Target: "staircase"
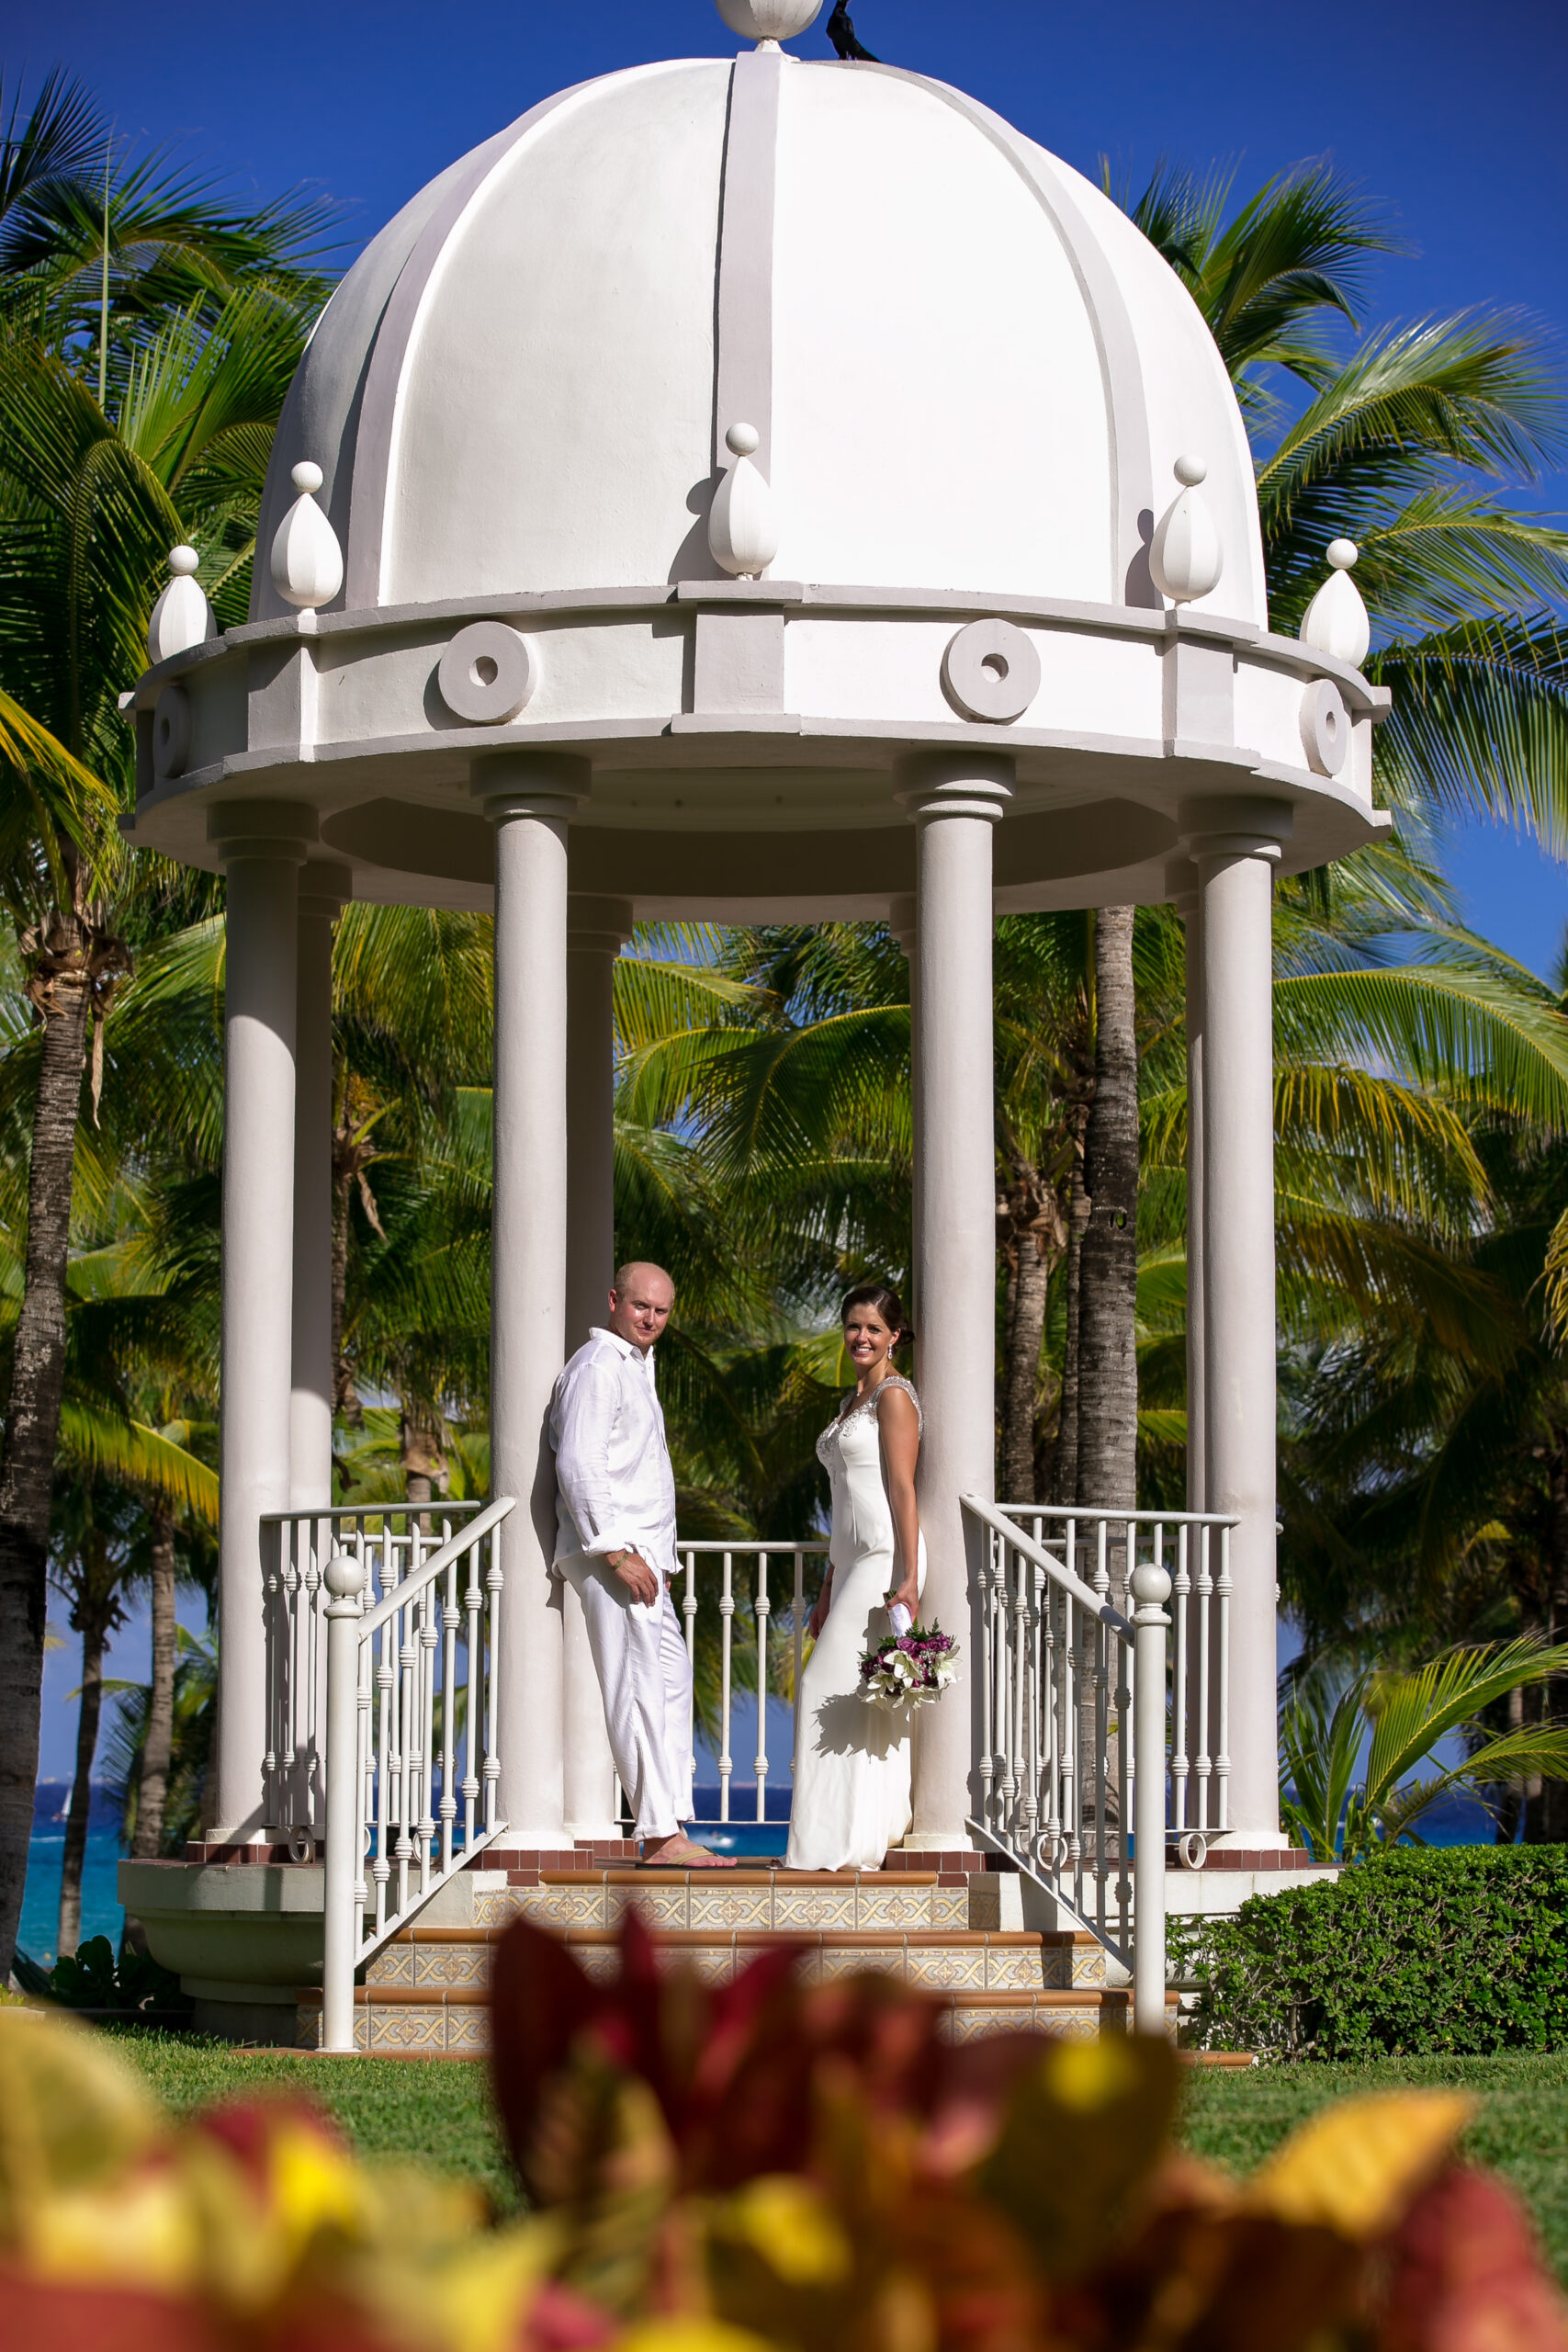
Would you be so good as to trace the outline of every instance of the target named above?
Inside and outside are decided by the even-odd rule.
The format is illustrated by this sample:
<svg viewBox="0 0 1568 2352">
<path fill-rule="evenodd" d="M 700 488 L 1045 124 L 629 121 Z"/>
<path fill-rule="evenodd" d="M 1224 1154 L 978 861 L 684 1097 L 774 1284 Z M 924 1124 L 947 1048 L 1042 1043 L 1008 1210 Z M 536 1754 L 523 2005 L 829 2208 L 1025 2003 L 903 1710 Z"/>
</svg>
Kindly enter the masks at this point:
<svg viewBox="0 0 1568 2352">
<path fill-rule="evenodd" d="M 803 1974 L 811 1982 L 874 1968 L 943 1996 L 958 2039 L 1027 2026 L 1077 2039 L 1129 2030 L 1131 1991 L 1108 1980 L 1114 1963 L 1089 1933 L 1041 1933 L 1000 1928 L 1001 1875 L 910 1868 L 841 1874 L 787 1872 L 761 1867 L 726 1871 L 642 1871 L 605 1861 L 595 1866 L 465 1871 L 442 1889 L 414 1925 L 393 1936 L 369 1962 L 355 1996 L 355 2046 L 367 2052 L 482 2055 L 488 2048 L 488 1991 L 491 1949 L 518 1914 L 559 1935 L 592 1976 L 614 1973 L 617 1925 L 627 1903 L 637 1902 L 673 1964 L 691 1964 L 707 1982 L 728 1981 L 762 1949 L 786 1944 L 800 1951 Z M 321 1996 L 312 1989 L 298 1996 L 299 2045 L 321 2046 Z M 1173 2033 L 1178 2000 L 1173 1993 L 1167 2003 Z"/>
</svg>

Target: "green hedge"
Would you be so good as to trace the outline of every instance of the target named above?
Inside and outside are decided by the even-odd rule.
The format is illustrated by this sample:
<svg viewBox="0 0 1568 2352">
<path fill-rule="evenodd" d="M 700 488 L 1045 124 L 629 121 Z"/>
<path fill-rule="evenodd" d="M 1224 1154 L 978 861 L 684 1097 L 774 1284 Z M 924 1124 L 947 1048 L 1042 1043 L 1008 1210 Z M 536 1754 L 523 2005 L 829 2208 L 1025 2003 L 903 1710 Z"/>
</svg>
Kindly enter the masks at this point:
<svg viewBox="0 0 1568 2352">
<path fill-rule="evenodd" d="M 1232 1920 L 1173 1922 L 1172 1956 L 1179 1971 L 1204 1985 L 1190 2039 L 1201 2048 L 1249 2051 L 1272 2059 L 1351 2061 L 1380 2056 L 1471 2055 L 1568 2048 L 1568 1848 L 1402 1849 L 1344 1871 L 1338 1880 L 1248 1900 Z"/>
</svg>

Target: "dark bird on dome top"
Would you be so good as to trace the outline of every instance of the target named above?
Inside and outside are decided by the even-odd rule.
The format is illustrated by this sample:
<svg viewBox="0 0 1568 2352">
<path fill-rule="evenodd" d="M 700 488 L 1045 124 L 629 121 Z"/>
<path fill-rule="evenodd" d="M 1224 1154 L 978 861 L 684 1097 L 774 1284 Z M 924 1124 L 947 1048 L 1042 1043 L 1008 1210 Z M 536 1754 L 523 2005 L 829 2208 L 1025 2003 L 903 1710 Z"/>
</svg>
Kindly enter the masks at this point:
<svg viewBox="0 0 1568 2352">
<path fill-rule="evenodd" d="M 845 0 L 838 0 L 827 27 L 827 34 L 840 60 L 875 62 L 880 61 L 858 40 Z"/>
</svg>

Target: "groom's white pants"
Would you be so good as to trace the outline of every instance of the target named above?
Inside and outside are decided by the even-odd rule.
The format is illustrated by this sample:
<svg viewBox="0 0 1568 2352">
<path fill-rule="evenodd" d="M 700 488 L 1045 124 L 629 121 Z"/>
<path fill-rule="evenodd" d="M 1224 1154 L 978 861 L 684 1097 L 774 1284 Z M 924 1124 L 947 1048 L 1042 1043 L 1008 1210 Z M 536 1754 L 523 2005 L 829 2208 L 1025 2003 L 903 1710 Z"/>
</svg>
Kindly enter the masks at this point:
<svg viewBox="0 0 1568 2352">
<path fill-rule="evenodd" d="M 662 1577 L 657 1602 L 637 1603 L 601 1557 L 577 1555 L 558 1560 L 558 1567 L 581 1596 L 592 1654 L 602 1690 L 612 1755 L 624 1790 L 633 1804 L 637 1836 L 656 1839 L 671 1836 L 692 1815 L 691 1743 L 692 1675 L 679 1618 Z"/>
</svg>

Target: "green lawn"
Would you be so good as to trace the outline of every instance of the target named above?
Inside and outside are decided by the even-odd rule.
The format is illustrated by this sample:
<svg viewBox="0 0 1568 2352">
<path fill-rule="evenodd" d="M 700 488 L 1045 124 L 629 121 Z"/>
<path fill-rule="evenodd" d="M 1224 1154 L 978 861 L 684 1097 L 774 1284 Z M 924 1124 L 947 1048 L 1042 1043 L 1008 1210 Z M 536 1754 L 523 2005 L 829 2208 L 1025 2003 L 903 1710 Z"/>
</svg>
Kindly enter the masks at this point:
<svg viewBox="0 0 1568 2352">
<path fill-rule="evenodd" d="M 1299 2065 L 1239 2072 L 1195 2070 L 1189 2083 L 1181 2136 L 1194 2153 L 1240 2174 L 1251 2170 L 1302 2119 L 1327 2101 L 1354 2093 L 1399 2086 L 1457 2086 L 1474 2091 L 1482 2109 L 1465 2143 L 1467 2154 L 1506 2175 L 1531 2207 L 1558 2274 L 1568 2282 L 1568 2052 L 1474 2060 L 1421 2059 L 1346 2066 Z M 311 2058 L 235 2051 L 189 2037 L 130 2032 L 114 2037 L 169 2105 L 180 2110 L 228 2092 L 279 2082 L 300 2086 L 327 2106 L 361 2153 L 416 2157 L 482 2182 L 503 2211 L 514 2207 L 518 2195 L 489 2102 L 485 2069 L 476 2063 Z"/>
</svg>

